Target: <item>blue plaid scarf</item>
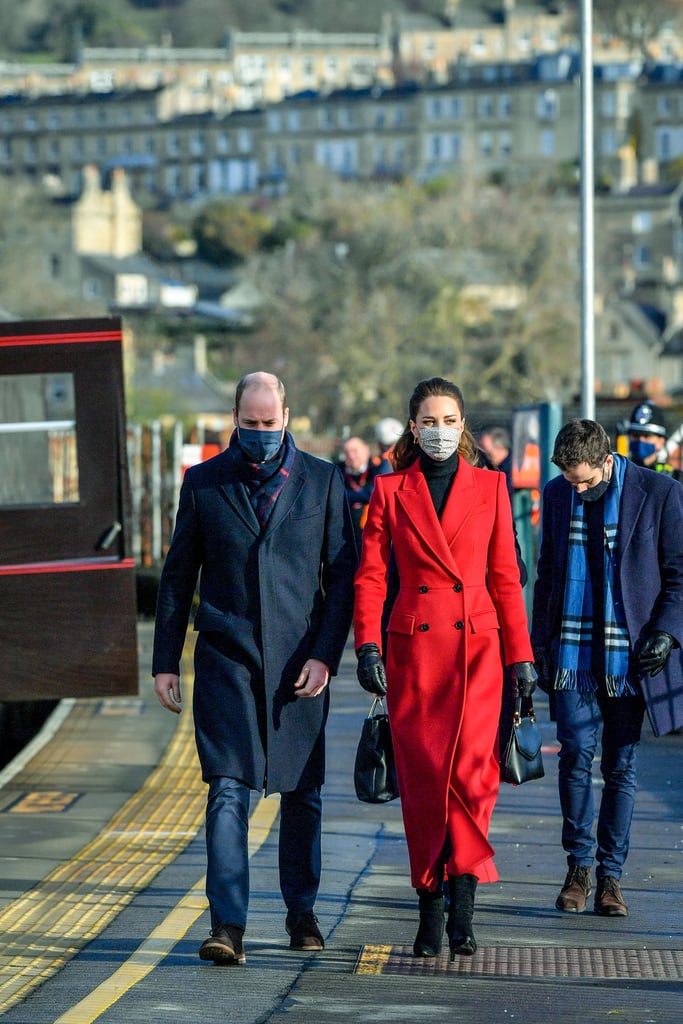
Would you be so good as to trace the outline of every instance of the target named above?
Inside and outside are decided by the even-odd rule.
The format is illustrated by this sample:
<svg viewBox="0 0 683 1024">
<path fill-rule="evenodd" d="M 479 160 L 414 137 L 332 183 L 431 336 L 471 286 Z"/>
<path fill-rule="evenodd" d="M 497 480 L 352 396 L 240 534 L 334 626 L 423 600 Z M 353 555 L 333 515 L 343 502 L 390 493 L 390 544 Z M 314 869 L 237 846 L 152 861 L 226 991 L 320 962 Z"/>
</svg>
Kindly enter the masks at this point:
<svg viewBox="0 0 683 1024">
<path fill-rule="evenodd" d="M 239 468 L 240 476 L 247 488 L 250 502 L 258 519 L 262 532 L 265 528 L 276 501 L 281 492 L 291 471 L 296 453 L 295 443 L 290 433 L 285 431 L 283 443 L 276 457 L 264 463 L 255 463 L 248 460 L 239 447 L 237 441 L 237 430 L 231 437 L 230 444 L 239 454 Z"/>
<path fill-rule="evenodd" d="M 598 690 L 598 682 L 591 668 L 591 654 L 593 643 L 605 642 L 605 683 L 608 697 L 637 693 L 628 677 L 630 645 L 616 569 L 616 551 L 620 500 L 627 459 L 614 453 L 614 468 L 610 486 L 604 496 L 604 637 L 593 637 L 593 596 L 587 557 L 587 526 L 584 513 L 584 504 L 576 492 L 573 496 L 569 536 L 568 559 L 555 689 L 590 693 Z"/>
</svg>

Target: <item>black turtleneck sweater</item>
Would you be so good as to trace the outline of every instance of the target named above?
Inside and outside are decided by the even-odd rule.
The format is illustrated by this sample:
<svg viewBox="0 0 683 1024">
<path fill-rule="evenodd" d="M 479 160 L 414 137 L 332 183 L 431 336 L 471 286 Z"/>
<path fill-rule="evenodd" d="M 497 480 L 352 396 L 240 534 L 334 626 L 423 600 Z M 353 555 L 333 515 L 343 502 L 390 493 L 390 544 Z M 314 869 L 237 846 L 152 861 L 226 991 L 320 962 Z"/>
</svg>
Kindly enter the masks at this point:
<svg viewBox="0 0 683 1024">
<path fill-rule="evenodd" d="M 459 458 L 457 451 L 445 460 L 438 461 L 431 458 L 421 451 L 419 457 L 421 470 L 425 477 L 437 515 L 440 520 L 452 483 L 457 471 Z"/>
</svg>

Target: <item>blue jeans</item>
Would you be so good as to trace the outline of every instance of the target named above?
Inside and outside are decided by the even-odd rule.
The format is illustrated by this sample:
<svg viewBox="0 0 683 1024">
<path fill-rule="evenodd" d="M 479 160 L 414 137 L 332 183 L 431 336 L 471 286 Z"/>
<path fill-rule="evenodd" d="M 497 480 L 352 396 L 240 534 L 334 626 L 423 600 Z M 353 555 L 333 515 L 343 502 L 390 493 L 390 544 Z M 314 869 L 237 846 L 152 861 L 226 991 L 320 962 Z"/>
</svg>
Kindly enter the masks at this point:
<svg viewBox="0 0 683 1024">
<path fill-rule="evenodd" d="M 591 866 L 593 862 L 594 841 L 592 835 L 594 808 L 592 765 L 598 742 L 598 735 L 602 724 L 600 768 L 604 784 L 599 809 L 597 827 L 596 876 L 610 875 L 620 879 L 628 851 L 636 788 L 636 750 L 639 743 L 645 708 L 642 695 L 611 698 L 597 694 L 581 694 L 571 691 L 556 691 L 557 737 L 561 747 L 559 755 L 559 795 L 563 817 L 562 842 L 570 866 Z"/>
<path fill-rule="evenodd" d="M 223 777 L 212 777 L 209 782 L 206 818 L 207 874 L 206 892 L 210 908 L 212 929 L 228 923 L 245 929 L 249 900 L 249 871 L 248 838 L 250 789 L 239 780 Z M 317 895 L 321 871 L 321 792 L 317 787 L 281 794 L 279 842 L 279 871 L 281 892 L 287 909 L 296 912 L 312 911 Z"/>
</svg>

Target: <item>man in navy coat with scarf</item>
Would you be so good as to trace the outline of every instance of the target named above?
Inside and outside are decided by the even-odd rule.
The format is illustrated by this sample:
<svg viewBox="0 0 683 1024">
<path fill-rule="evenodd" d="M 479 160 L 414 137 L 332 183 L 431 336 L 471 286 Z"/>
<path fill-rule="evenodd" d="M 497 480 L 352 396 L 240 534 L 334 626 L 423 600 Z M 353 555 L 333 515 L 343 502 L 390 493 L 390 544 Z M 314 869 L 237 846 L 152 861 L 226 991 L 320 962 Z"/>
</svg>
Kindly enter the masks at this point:
<svg viewBox="0 0 683 1024">
<path fill-rule="evenodd" d="M 175 713 L 181 710 L 180 662 L 196 583 L 200 577 L 193 701 L 196 740 L 203 778 L 209 785 L 206 817 L 207 893 L 211 916 L 211 936 L 200 946 L 199 958 L 221 964 L 245 963 L 243 939 L 249 898 L 248 825 L 250 790 L 281 793 L 279 844 L 280 887 L 288 911 L 285 924 L 292 949 L 323 949 L 324 943 L 313 912 L 321 871 L 321 787 L 324 777 L 324 731 L 329 705 L 328 681 L 338 668 L 350 626 L 357 553 L 340 469 L 297 449 L 286 429 L 289 415 L 282 383 L 270 373 L 250 373 L 238 383 L 233 417 L 236 428 L 227 451 L 186 471 L 181 490 L 174 533 L 160 579 L 153 656 L 156 693 L 162 705 Z"/>
<path fill-rule="evenodd" d="M 608 436 L 600 425 L 584 418 L 565 425 L 556 437 L 552 460 L 563 473 L 548 483 L 543 494 L 542 535 L 534 597 L 531 636 L 541 685 L 549 690 L 554 703 L 559 744 L 559 790 L 563 819 L 562 839 L 569 869 L 555 906 L 563 912 L 583 912 L 592 890 L 591 871 L 594 858 L 592 765 L 601 725 L 601 766 L 603 785 L 597 824 L 595 912 L 610 918 L 629 914 L 619 883 L 627 854 L 636 787 L 636 751 L 646 710 L 655 736 L 674 731 L 683 723 L 683 487 L 677 481 L 642 467 L 611 451 Z"/>
</svg>

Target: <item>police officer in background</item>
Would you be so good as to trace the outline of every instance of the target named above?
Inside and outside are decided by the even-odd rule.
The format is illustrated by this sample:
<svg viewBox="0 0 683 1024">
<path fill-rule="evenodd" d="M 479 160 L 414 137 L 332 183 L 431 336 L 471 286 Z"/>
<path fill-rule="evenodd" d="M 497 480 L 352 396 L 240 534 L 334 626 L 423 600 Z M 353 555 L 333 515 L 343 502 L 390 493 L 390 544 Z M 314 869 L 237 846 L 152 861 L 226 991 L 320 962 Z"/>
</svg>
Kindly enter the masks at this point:
<svg viewBox="0 0 683 1024">
<path fill-rule="evenodd" d="M 673 468 L 667 461 L 667 430 L 662 412 L 654 402 L 645 401 L 634 408 L 626 429 L 629 441 L 629 458 L 636 464 L 670 476 L 683 483 L 683 473 Z"/>
</svg>

